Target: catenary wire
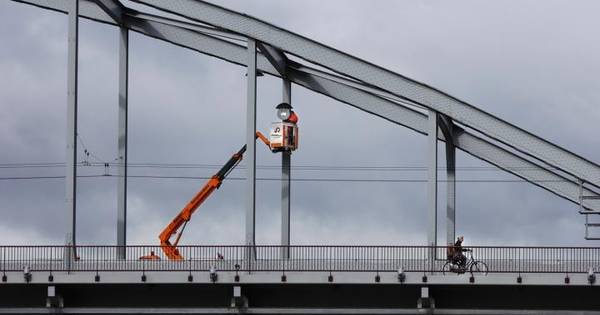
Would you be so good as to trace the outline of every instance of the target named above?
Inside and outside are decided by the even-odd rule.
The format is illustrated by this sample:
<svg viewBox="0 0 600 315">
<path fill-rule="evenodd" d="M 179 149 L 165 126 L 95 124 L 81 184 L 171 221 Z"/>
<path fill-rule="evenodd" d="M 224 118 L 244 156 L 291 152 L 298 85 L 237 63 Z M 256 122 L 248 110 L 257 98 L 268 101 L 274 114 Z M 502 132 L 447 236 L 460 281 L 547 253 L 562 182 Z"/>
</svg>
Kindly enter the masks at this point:
<svg viewBox="0 0 600 315">
<path fill-rule="evenodd" d="M 345 166 L 321 165 L 296 165 L 291 167 L 293 170 L 338 171 L 426 171 L 429 169 L 425 166 L 412 166 L 408 165 L 402 166 L 353 166 L 349 165 Z M 217 164 L 187 164 L 165 163 L 128 163 L 128 168 L 144 168 L 167 169 L 219 169 L 222 165 Z M 66 167 L 65 163 L 57 162 L 47 162 L 45 163 L 0 163 L 0 169 L 14 169 L 37 168 L 51 168 Z M 504 170 L 491 166 L 459 166 L 454 169 L 458 171 L 502 171 Z M 96 167 L 105 167 L 108 162 L 95 162 L 85 163 L 81 162 L 76 164 L 77 166 Z M 278 170 L 282 167 L 278 165 L 257 165 L 257 169 L 274 170 Z M 535 167 L 510 167 L 509 170 L 535 170 L 540 169 Z M 121 167 L 122 163 L 108 163 L 110 167 Z M 235 169 L 245 169 L 246 165 L 241 164 Z M 446 167 L 438 167 L 438 170 L 446 170 Z"/>
<path fill-rule="evenodd" d="M 398 183 L 426 183 L 427 179 L 363 179 L 341 178 L 294 178 L 290 181 L 299 182 L 367 182 Z M 128 178 L 164 179 L 209 180 L 211 176 L 172 176 L 150 175 L 128 175 Z M 460 179 L 455 182 L 470 183 L 523 183 L 528 181 L 521 179 Z M 15 176 L 11 177 L 0 177 L 0 181 L 17 180 L 32 180 L 55 179 L 64 179 L 66 176 Z M 119 175 L 109 174 L 95 174 L 93 175 L 78 175 L 77 178 L 101 178 L 120 177 Z M 269 177 L 257 177 L 256 180 L 261 181 L 281 181 L 281 178 Z M 246 180 L 246 177 L 229 177 L 224 180 L 237 181 Z M 561 182 L 564 180 L 536 180 L 531 182 Z M 447 182 L 447 180 L 438 180 L 438 182 Z"/>
</svg>

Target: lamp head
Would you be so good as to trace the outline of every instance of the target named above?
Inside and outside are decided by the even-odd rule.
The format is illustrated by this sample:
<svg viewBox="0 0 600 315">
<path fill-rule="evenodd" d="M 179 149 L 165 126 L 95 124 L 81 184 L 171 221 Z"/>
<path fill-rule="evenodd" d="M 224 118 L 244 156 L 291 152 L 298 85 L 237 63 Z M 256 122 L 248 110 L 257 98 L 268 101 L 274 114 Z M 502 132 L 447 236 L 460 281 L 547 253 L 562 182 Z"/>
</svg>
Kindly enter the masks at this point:
<svg viewBox="0 0 600 315">
<path fill-rule="evenodd" d="M 291 116 L 292 110 L 292 106 L 288 103 L 280 103 L 280 104 L 276 106 L 277 112 L 277 117 L 283 121 L 287 120 Z"/>
</svg>

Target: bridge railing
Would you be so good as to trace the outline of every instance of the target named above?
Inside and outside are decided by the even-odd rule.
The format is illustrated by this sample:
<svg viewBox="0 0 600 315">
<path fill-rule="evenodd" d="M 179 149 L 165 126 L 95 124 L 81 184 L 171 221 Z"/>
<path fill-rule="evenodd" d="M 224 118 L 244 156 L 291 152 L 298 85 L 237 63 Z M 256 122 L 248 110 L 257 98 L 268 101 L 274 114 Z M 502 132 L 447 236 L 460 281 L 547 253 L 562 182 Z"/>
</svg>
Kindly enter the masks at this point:
<svg viewBox="0 0 600 315">
<path fill-rule="evenodd" d="M 262 245 L 252 246 L 227 246 L 180 246 L 179 250 L 185 260 L 169 260 L 163 256 L 160 246 L 78 246 L 74 247 L 60 246 L 0 246 L 0 272 L 21 271 L 26 267 L 34 271 L 207 271 L 213 268 L 222 271 L 277 271 L 386 272 L 402 270 L 406 272 L 422 272 L 441 271 L 446 261 L 447 246 L 435 247 L 436 259 L 430 260 L 431 247 L 419 246 L 289 246 L 289 258 L 283 260 L 281 252 L 287 247 Z M 475 246 L 471 248 L 475 259 L 485 262 L 490 273 L 587 273 L 589 269 L 600 270 L 600 247 L 493 247 Z M 139 258 L 152 253 L 159 259 L 143 260 Z M 119 259 L 118 252 L 126 252 L 126 259 Z"/>
</svg>

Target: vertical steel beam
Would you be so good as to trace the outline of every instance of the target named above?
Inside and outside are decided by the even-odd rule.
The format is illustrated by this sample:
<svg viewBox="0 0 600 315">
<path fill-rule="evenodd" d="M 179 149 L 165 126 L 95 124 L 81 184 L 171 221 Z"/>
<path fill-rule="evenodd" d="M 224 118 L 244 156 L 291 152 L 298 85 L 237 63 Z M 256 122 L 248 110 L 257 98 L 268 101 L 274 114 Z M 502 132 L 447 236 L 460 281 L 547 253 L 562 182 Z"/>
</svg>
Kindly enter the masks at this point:
<svg viewBox="0 0 600 315">
<path fill-rule="evenodd" d="M 453 245 L 455 237 L 455 216 L 456 188 L 456 178 L 455 155 L 456 151 L 455 146 L 452 141 L 452 139 L 446 138 L 446 144 L 445 148 L 446 154 L 447 182 L 446 180 L 447 195 L 446 218 L 446 245 Z"/>
<path fill-rule="evenodd" d="M 428 148 L 427 152 L 428 168 L 428 180 L 427 211 L 428 215 L 427 234 L 427 238 L 428 246 L 437 246 L 437 166 L 438 158 L 437 160 L 438 117 L 437 112 L 429 110 L 428 119 Z M 433 247 L 429 252 L 429 257 L 431 270 L 433 270 L 435 255 L 435 250 Z"/>
<path fill-rule="evenodd" d="M 442 131 L 445 141 L 446 166 L 447 182 L 446 223 L 446 245 L 453 245 L 455 237 L 455 212 L 456 190 L 456 167 L 455 169 L 456 141 L 455 136 L 457 128 L 450 117 L 439 114 L 438 117 L 440 130 Z"/>
<path fill-rule="evenodd" d="M 281 199 L 282 203 L 281 214 L 281 244 L 282 246 L 281 259 L 288 259 L 290 251 L 289 247 L 290 243 L 290 210 L 291 198 L 290 200 L 291 192 L 291 151 L 282 151 L 282 174 Z M 291 81 L 286 78 L 283 79 L 282 96 L 282 101 L 291 105 Z"/>
<path fill-rule="evenodd" d="M 68 42 L 67 105 L 66 152 L 66 190 L 65 194 L 66 208 L 66 241 L 65 260 L 69 270 L 74 254 L 74 247 L 70 247 L 76 245 L 76 181 L 77 171 L 76 167 L 77 149 L 77 109 L 78 69 L 78 24 L 79 4 L 79 0 L 71 0 L 69 3 L 68 20 Z"/>
<path fill-rule="evenodd" d="M 247 195 L 246 216 L 245 239 L 245 244 L 249 246 L 246 252 L 246 260 L 249 262 L 255 258 L 254 252 L 255 238 L 255 217 L 256 177 L 256 99 L 256 89 L 257 84 L 256 73 L 257 75 L 256 67 L 257 57 L 256 42 L 252 39 L 248 39 L 247 46 L 247 102 L 246 125 L 246 136 L 247 142 L 246 159 L 247 168 L 246 191 Z"/>
<path fill-rule="evenodd" d="M 127 28 L 121 27 L 120 31 L 119 60 L 119 78 L 118 121 L 118 155 L 119 159 L 118 176 L 117 221 L 117 242 L 118 248 L 117 255 L 119 259 L 126 259 L 125 247 L 127 243 L 126 241 L 127 221 L 127 168 L 128 158 L 127 154 L 128 142 L 128 68 L 128 40 L 129 34 Z"/>
</svg>

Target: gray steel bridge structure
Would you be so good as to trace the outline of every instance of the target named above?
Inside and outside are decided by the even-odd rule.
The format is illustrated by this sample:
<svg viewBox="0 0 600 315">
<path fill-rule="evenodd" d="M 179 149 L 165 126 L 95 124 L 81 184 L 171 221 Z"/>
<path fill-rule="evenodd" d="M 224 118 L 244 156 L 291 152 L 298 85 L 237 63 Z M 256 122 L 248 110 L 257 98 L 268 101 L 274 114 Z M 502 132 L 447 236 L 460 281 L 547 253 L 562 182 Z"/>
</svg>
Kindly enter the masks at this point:
<svg viewBox="0 0 600 315">
<path fill-rule="evenodd" d="M 131 0 L 168 14 L 155 15 L 128 8 L 117 0 L 13 0 L 66 14 L 69 20 L 68 39 L 68 73 L 66 199 L 67 243 L 62 246 L 0 246 L 2 277 L 0 284 L 0 313 L 141 313 L 416 313 L 527 313 L 541 310 L 565 313 L 598 312 L 600 308 L 595 272 L 600 268 L 600 248 L 522 247 L 473 247 L 475 257 L 488 265 L 487 270 L 469 270 L 461 274 L 443 272 L 446 246 L 455 239 L 455 150 L 459 149 L 578 205 L 580 214 L 585 216 L 586 239 L 595 239 L 587 230 L 600 225 L 589 220 L 600 213 L 600 165 L 434 88 L 253 17 L 199 0 Z M 127 194 L 128 36 L 130 30 L 247 68 L 247 104 L 246 119 L 247 153 L 245 244 L 240 246 L 196 246 L 182 247 L 186 261 L 139 261 L 138 257 L 158 248 L 147 246 L 128 246 L 126 240 Z M 281 244 L 276 246 L 255 245 L 256 125 L 256 79 L 258 74 L 268 74 L 282 79 L 282 101 L 290 103 L 293 83 L 427 136 L 428 146 L 428 243 L 423 246 L 290 246 L 290 153 L 282 155 L 282 199 Z M 117 246 L 79 246 L 76 241 L 76 198 L 78 21 L 80 17 L 120 28 L 119 69 L 119 164 Z M 438 141 L 445 141 L 447 181 L 446 222 L 446 244 L 437 245 Z"/>
</svg>

